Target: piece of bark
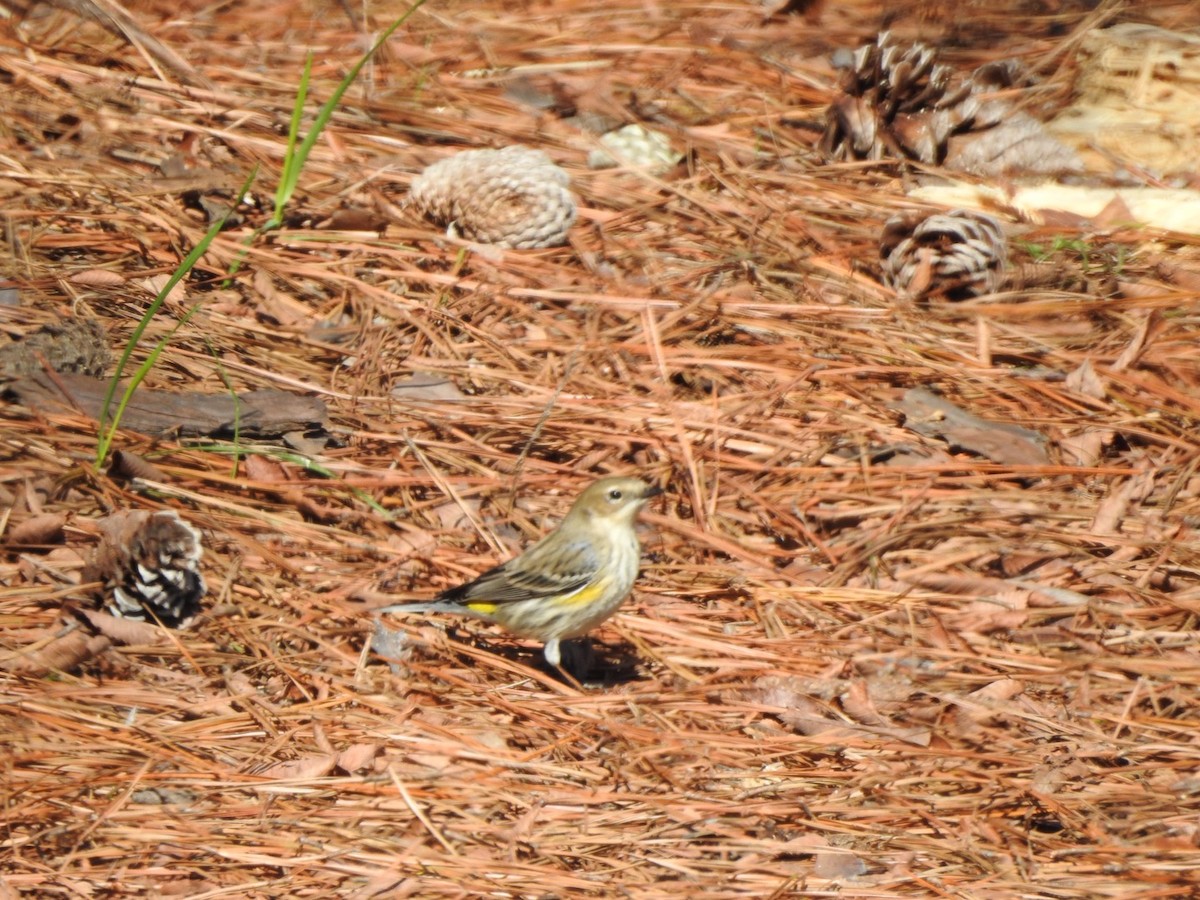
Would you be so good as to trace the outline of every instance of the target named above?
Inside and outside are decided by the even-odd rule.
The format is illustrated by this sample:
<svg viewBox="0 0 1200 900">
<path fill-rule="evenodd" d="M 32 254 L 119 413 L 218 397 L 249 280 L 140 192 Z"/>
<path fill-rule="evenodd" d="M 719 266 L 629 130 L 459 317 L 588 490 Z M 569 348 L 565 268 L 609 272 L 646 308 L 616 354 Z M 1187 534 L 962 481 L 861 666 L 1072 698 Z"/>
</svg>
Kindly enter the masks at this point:
<svg viewBox="0 0 1200 900">
<path fill-rule="evenodd" d="M 190 437 L 239 434 L 245 437 L 274 437 L 290 432 L 323 427 L 328 413 L 322 400 L 273 389 L 250 391 L 234 397 L 227 393 L 207 395 L 161 391 L 141 388 L 134 395 L 122 416 L 120 427 L 149 435 Z M 4 386 L 4 396 L 45 413 L 82 412 L 98 421 L 108 387 L 108 380 L 61 373 L 52 379 L 44 374 L 15 380 Z M 114 397 L 121 397 L 123 386 Z"/>
<path fill-rule="evenodd" d="M 927 390 L 918 388 L 907 391 L 895 408 L 904 414 L 906 427 L 920 434 L 945 440 L 951 447 L 968 451 L 1003 465 L 1046 465 L 1049 461 L 1044 445 L 1044 438 L 1037 432 L 1010 423 L 996 422 L 981 419 Z"/>
</svg>

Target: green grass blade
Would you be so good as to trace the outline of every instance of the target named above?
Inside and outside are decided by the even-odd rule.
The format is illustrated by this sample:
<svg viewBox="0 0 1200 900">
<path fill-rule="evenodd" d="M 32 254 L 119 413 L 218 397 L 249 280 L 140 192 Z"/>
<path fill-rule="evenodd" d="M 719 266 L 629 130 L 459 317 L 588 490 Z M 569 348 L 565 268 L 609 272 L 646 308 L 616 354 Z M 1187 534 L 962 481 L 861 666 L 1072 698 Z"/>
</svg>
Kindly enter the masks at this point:
<svg viewBox="0 0 1200 900">
<path fill-rule="evenodd" d="M 344 94 L 354 82 L 363 67 L 395 32 L 427 0 L 418 0 L 388 28 L 339 83 L 331 97 L 319 109 L 312 127 L 301 143 L 297 146 L 303 109 L 311 78 L 312 56 L 308 55 L 291 115 L 286 153 L 282 166 L 271 218 L 247 237 L 243 243 L 248 246 L 263 234 L 282 226 L 285 211 L 295 192 L 302 171 L 312 150 Z M 228 273 L 231 277 L 240 269 L 245 257 L 244 251 L 231 263 Z"/>
<path fill-rule="evenodd" d="M 312 61 L 312 54 L 308 53 L 293 107 L 289 128 L 287 148 L 276 193 L 272 218 L 257 233 L 275 228 L 282 224 L 283 213 L 295 190 L 302 169 L 308 153 L 298 154 L 296 149 L 303 112 L 311 77 Z"/>
<path fill-rule="evenodd" d="M 310 130 L 294 153 L 289 152 L 289 158 L 285 163 L 284 172 L 276 198 L 275 220 L 281 220 L 284 208 L 294 192 L 300 173 L 316 143 L 345 93 L 357 78 L 362 68 L 386 42 L 391 36 L 427 0 L 417 0 L 407 11 L 387 28 L 367 52 L 363 55 L 343 78 L 327 101 L 321 106 Z M 306 93 L 309 70 L 307 66 L 300 90 Z M 297 123 L 293 110 L 293 124 Z"/>
<path fill-rule="evenodd" d="M 97 451 L 95 465 L 99 469 L 107 457 L 119 426 L 122 415 L 136 388 L 148 373 L 164 348 L 167 340 L 190 318 L 197 308 L 193 306 L 169 334 L 162 339 L 126 388 L 115 412 L 110 419 L 109 415 L 121 378 L 130 359 L 148 326 L 160 309 L 173 288 L 190 273 L 195 264 L 204 255 L 232 212 L 241 203 L 257 174 L 257 165 L 243 184 L 234 203 L 226 213 L 213 223 L 202 238 L 180 263 L 144 313 L 127 342 L 114 374 L 109 381 L 99 418 Z"/>
</svg>

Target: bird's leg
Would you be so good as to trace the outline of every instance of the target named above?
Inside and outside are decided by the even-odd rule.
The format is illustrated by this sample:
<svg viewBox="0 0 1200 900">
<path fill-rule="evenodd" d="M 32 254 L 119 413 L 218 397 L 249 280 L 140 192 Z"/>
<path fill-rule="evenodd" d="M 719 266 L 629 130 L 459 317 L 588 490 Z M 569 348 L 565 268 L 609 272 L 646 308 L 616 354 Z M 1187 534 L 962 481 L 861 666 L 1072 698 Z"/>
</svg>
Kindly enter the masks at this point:
<svg viewBox="0 0 1200 900">
<path fill-rule="evenodd" d="M 580 682 L 585 681 L 593 666 L 595 656 L 591 642 L 587 637 L 567 641 L 561 645 L 559 654 L 561 658 L 558 668 Z"/>
</svg>

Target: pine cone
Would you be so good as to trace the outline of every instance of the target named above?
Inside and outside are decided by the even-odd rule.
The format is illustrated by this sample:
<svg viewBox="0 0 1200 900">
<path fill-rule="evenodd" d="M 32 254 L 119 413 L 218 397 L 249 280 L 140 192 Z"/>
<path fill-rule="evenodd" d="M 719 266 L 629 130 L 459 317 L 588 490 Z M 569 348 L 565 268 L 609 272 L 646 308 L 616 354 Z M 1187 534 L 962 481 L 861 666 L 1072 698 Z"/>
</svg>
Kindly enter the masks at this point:
<svg viewBox="0 0 1200 900">
<path fill-rule="evenodd" d="M 895 215 L 885 225 L 879 242 L 884 281 L 904 296 L 912 298 L 941 297 L 952 300 L 962 300 L 994 292 L 1003 284 L 1008 254 L 1006 237 L 999 222 L 988 215 L 964 210 L 954 210 L 946 213 Z"/>
<path fill-rule="evenodd" d="M 590 152 L 587 165 L 594 170 L 624 165 L 643 170 L 653 175 L 662 175 L 674 168 L 684 156 L 671 146 L 670 138 L 665 134 L 647 129 L 637 124 L 631 124 L 608 132 L 598 139 L 601 147 Z"/>
<path fill-rule="evenodd" d="M 828 108 L 821 150 L 833 159 L 863 159 L 906 158 L 984 175 L 1001 175 L 1012 171 L 1051 174 L 1079 170 L 1082 166 L 1076 154 L 1048 134 L 1041 122 L 989 94 L 1016 85 L 1020 78 L 1016 65 L 1009 60 L 986 64 L 967 77 L 936 60 L 936 50 L 918 42 L 901 49 L 886 31 L 876 41 L 857 50 L 843 79 L 841 95 Z"/>
<path fill-rule="evenodd" d="M 88 318 L 67 318 L 57 322 L 49 323 L 19 340 L 0 347 L 0 378 L 14 378 L 39 374 L 48 366 L 55 371 L 67 373 L 80 373 L 98 377 L 104 374 L 111 362 L 107 333 L 97 320 Z"/>
<path fill-rule="evenodd" d="M 852 65 L 843 77 L 842 95 L 830 105 L 821 149 L 836 159 L 879 159 L 902 156 L 928 163 L 939 163 L 945 154 L 945 144 L 951 134 L 969 127 L 977 104 L 971 101 L 971 83 L 956 76 L 954 69 L 936 62 L 936 50 L 917 42 L 904 50 L 894 43 L 889 32 L 882 32 L 874 43 L 859 48 L 854 54 Z"/>
<path fill-rule="evenodd" d="M 428 166 L 413 182 L 410 194 L 411 201 L 425 215 L 467 239 L 517 249 L 548 247 L 565 243 L 568 230 L 576 216 L 575 200 L 567 188 L 570 177 L 541 151 L 519 146 L 511 146 L 503 149 L 465 151 Z"/>
<path fill-rule="evenodd" d="M 84 570 L 83 577 L 86 582 L 102 582 L 106 606 L 115 616 L 145 621 L 158 621 L 169 627 L 186 627 L 198 613 L 206 587 L 198 565 L 202 550 L 200 533 L 171 510 L 154 512 L 136 510 L 117 513 L 100 521 L 102 539 Z"/>
</svg>

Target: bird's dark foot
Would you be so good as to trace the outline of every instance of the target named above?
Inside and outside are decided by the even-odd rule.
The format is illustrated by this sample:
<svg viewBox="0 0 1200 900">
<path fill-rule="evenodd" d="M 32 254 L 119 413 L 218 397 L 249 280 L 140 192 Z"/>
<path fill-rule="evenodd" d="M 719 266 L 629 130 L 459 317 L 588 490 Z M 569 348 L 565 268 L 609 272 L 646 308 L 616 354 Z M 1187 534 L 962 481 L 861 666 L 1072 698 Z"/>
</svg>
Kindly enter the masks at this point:
<svg viewBox="0 0 1200 900">
<path fill-rule="evenodd" d="M 587 680 L 592 670 L 595 660 L 595 654 L 591 642 L 587 637 L 561 642 L 559 647 L 560 653 L 560 661 L 557 667 L 574 681 L 581 683 Z"/>
</svg>

